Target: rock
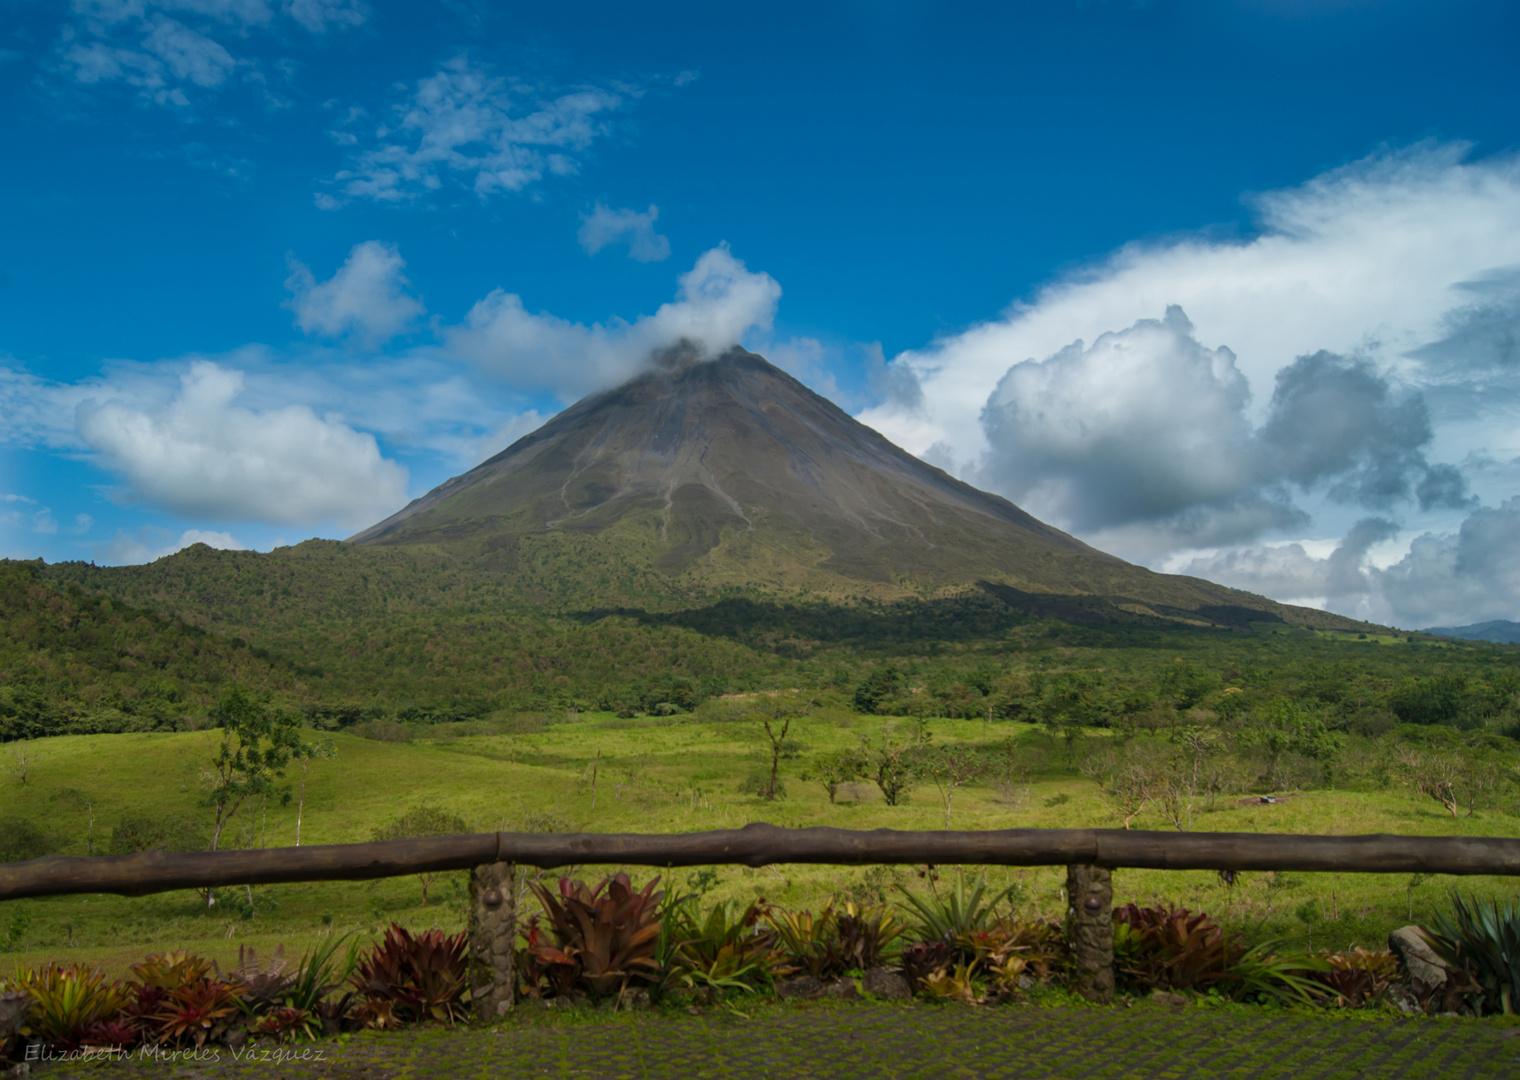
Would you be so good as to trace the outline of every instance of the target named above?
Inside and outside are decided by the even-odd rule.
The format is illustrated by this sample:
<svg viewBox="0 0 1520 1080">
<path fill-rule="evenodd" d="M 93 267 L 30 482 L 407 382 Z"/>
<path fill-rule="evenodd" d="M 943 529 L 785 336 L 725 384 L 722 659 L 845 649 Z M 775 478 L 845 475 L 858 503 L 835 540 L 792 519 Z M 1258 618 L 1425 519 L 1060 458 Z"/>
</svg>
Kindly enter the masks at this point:
<svg viewBox="0 0 1520 1080">
<path fill-rule="evenodd" d="M 1176 1007 L 1183 1007 L 1187 1005 L 1189 1000 L 1185 995 L 1154 989 L 1150 995 L 1150 1000 L 1158 1004 Z"/>
<path fill-rule="evenodd" d="M 652 999 L 648 990 L 641 988 L 630 988 L 622 991 L 619 996 L 618 1005 L 619 1010 L 644 1010 L 652 1007 Z"/>
<path fill-rule="evenodd" d="M 229 1048 L 240 1051 L 247 1043 L 250 1035 L 248 1028 L 244 1025 L 235 1025 L 228 1030 L 226 1037 L 226 1043 Z"/>
<path fill-rule="evenodd" d="M 1399 929 L 1391 933 L 1388 940 L 1390 950 L 1397 955 L 1409 978 L 1416 996 L 1423 998 L 1446 983 L 1448 970 L 1444 962 L 1436 955 L 1419 927 L 1411 925 Z"/>
<path fill-rule="evenodd" d="M 1405 1015 L 1410 1016 L 1422 1014 L 1418 997 L 1409 983 L 1395 983 L 1390 986 L 1387 992 L 1387 1001 Z"/>
<path fill-rule="evenodd" d="M 859 992 L 854 979 L 847 978 L 841 978 L 825 985 L 824 996 L 839 1000 L 848 1000 L 858 998 Z"/>
<path fill-rule="evenodd" d="M 907 980 L 901 973 L 878 967 L 866 970 L 861 981 L 864 992 L 876 998 L 887 1000 L 905 1000 L 911 998 L 912 992 Z"/>
<path fill-rule="evenodd" d="M 795 978 L 784 980 L 776 984 L 776 993 L 779 998 L 809 1000 L 822 997 L 826 991 L 825 984 L 820 980 L 811 976 L 800 976 Z"/>
<path fill-rule="evenodd" d="M 259 1038 L 254 1044 L 257 1049 L 262 1050 L 273 1050 L 278 1048 L 279 1042 L 272 1036 L 266 1035 Z"/>
<path fill-rule="evenodd" d="M 0 1044 L 17 1035 L 25 1024 L 31 1004 L 31 996 L 24 992 L 0 992 Z"/>
</svg>

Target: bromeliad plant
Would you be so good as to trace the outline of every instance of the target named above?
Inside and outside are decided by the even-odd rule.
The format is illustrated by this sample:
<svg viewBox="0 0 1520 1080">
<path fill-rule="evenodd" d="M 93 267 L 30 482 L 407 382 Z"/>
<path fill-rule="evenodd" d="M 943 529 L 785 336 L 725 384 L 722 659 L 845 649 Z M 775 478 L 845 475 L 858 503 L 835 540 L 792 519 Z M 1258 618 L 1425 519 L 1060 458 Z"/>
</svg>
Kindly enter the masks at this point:
<svg viewBox="0 0 1520 1080">
<path fill-rule="evenodd" d="M 128 990 L 118 981 L 108 981 L 99 972 L 81 964 L 66 966 L 51 965 L 38 970 L 18 969 L 13 983 L 31 997 L 32 1005 L 28 1018 L 29 1032 L 55 1050 L 75 1050 L 87 1044 L 103 1045 L 92 1040 L 93 1029 L 116 1018 L 129 998 Z"/>
<path fill-rule="evenodd" d="M 1170 907 L 1140 907 L 1132 903 L 1115 910 L 1115 965 L 1120 978 L 1142 992 L 1153 990 L 1205 990 L 1229 978 L 1230 969 L 1247 951 L 1243 945 L 1229 940 L 1222 927 L 1206 914 Z"/>
<path fill-rule="evenodd" d="M 1329 989 L 1334 1004 L 1343 1007 L 1359 1007 L 1370 1002 L 1381 1001 L 1400 972 L 1398 962 L 1393 953 L 1356 947 L 1348 951 L 1339 953 L 1324 951 L 1312 955 L 1310 959 L 1324 965 L 1323 970 L 1315 970 L 1312 977 Z"/>
<path fill-rule="evenodd" d="M 1479 898 L 1464 899 L 1459 892 L 1452 891 L 1452 913 L 1437 912 L 1426 934 L 1432 948 L 1451 968 L 1467 974 L 1480 989 L 1468 995 L 1477 1012 L 1512 1014 L 1520 1009 L 1520 906 L 1514 901 L 1483 900 Z"/>
<path fill-rule="evenodd" d="M 358 1011 L 367 1026 L 383 1029 L 433 1020 L 450 1025 L 467 1017 L 467 934 L 463 932 L 450 936 L 436 929 L 414 935 L 393 923 L 382 940 L 358 963 L 350 981 L 364 1000 Z"/>
<path fill-rule="evenodd" d="M 795 912 L 773 909 L 767 912 L 767 920 L 774 931 L 779 949 L 792 973 L 798 972 L 819 979 L 837 976 L 840 972 L 839 930 L 831 898 L 816 916 L 809 910 Z"/>
<path fill-rule="evenodd" d="M 688 897 L 669 905 L 663 917 L 663 938 L 670 944 L 662 965 L 671 981 L 692 989 L 753 991 L 784 970 L 775 931 L 762 920 L 768 908 L 759 900 L 741 911 L 731 900 L 712 905 L 704 920 L 696 914 L 696 898 Z"/>
<path fill-rule="evenodd" d="M 922 940 L 948 942 L 966 959 L 973 959 L 975 952 L 974 937 L 985 932 L 997 921 L 996 907 L 1010 896 L 1016 886 L 991 894 L 984 878 L 976 876 L 969 880 L 958 871 L 953 886 L 942 896 L 936 891 L 922 897 L 903 889 L 905 909 L 914 920 Z"/>
<path fill-rule="evenodd" d="M 561 877 L 556 895 L 535 881 L 528 884 L 542 906 L 547 925 L 540 927 L 537 916 L 530 918 L 526 933 L 525 967 L 534 985 L 540 975 L 545 976 L 556 994 L 567 995 L 583 990 L 595 998 L 610 997 L 633 982 L 656 983 L 660 979 L 656 954 L 661 934 L 661 902 L 665 894 L 654 890 L 660 878 L 653 879 L 641 890 L 635 890 L 626 874 L 618 873 L 591 889 L 581 882 Z"/>
</svg>

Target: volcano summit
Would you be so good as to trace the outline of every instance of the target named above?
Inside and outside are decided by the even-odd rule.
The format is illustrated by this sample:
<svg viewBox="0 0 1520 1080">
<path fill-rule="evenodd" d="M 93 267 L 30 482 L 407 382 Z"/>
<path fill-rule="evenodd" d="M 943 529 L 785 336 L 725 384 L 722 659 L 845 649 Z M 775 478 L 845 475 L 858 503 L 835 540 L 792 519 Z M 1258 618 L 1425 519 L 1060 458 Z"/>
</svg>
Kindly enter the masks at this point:
<svg viewBox="0 0 1520 1080">
<path fill-rule="evenodd" d="M 446 482 L 391 517 L 350 538 L 355 545 L 423 546 L 487 560 L 506 572 L 531 566 L 601 578 L 619 602 L 620 583 L 638 579 L 643 600 L 656 582 L 668 602 L 751 587 L 835 599 L 924 595 L 980 584 L 1012 603 L 1058 617 L 1178 619 L 1196 624 L 1242 625 L 1254 618 L 1320 622 L 1323 616 L 1197 579 L 1158 574 L 1105 554 L 1034 518 L 1006 500 L 975 488 L 910 455 L 759 356 L 737 348 L 710 362 L 673 362 L 613 390 L 587 397 L 484 463 Z"/>
</svg>

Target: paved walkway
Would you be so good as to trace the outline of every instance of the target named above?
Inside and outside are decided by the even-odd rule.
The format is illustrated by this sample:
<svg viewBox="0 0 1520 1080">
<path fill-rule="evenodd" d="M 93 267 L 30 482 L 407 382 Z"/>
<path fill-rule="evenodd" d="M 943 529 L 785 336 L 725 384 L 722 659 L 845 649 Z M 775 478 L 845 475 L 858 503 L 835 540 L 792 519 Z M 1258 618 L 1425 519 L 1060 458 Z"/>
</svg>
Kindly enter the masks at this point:
<svg viewBox="0 0 1520 1080">
<path fill-rule="evenodd" d="M 1105 1080 L 1236 1078 L 1242 1080 L 1471 1079 L 1520 1077 L 1520 1028 L 1502 1023 L 1190 1008 L 1178 1011 L 1148 1004 L 1106 1009 L 796 1003 L 752 1006 L 748 1020 L 721 1010 L 699 1016 L 660 1014 L 531 1016 L 489 1030 L 421 1030 L 397 1034 L 353 1036 L 347 1043 L 299 1044 L 285 1053 L 323 1055 L 321 1060 L 277 1062 L 234 1058 L 223 1048 L 219 1060 L 173 1064 L 123 1061 L 40 1067 L 37 1077 L 257 1077 L 263 1080 L 556 1077 L 608 1080 L 716 1080 L 986 1078 Z"/>
</svg>

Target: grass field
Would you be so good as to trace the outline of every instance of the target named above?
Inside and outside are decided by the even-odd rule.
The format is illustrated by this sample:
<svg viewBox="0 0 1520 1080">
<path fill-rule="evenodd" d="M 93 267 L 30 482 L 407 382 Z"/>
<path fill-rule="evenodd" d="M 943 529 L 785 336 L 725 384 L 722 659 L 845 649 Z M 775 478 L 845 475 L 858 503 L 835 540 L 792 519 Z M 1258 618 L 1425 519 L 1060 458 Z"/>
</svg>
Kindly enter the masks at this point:
<svg viewBox="0 0 1520 1080">
<path fill-rule="evenodd" d="M 461 816 L 471 830 L 516 829 L 671 832 L 740 826 L 753 820 L 788 826 L 943 829 L 947 812 L 939 790 L 928 781 L 915 788 L 907 805 L 886 806 L 873 785 L 849 784 L 831 805 L 822 785 L 798 779 L 801 764 L 813 753 L 847 747 L 881 731 L 883 720 L 827 707 L 793 723 L 797 756 L 782 759 L 785 795 L 771 803 L 746 792 L 744 780 L 762 766 L 758 724 L 741 719 L 753 700 L 712 701 L 693 715 L 625 720 L 606 714 L 516 718 L 514 734 L 466 734 L 470 726 L 440 725 L 429 738 L 389 744 L 337 733 L 335 759 L 313 761 L 307 778 L 301 843 L 359 842 L 412 806 L 431 804 Z M 14 959 L 25 962 L 87 959 L 117 973 L 149 951 L 187 947 L 226 963 L 243 943 L 299 953 L 332 932 L 374 933 L 393 919 L 410 926 L 461 927 L 464 913 L 463 875 L 446 875 L 433 884 L 425 907 L 418 879 L 260 887 L 250 914 L 244 890 L 227 890 L 209 911 L 190 891 L 135 899 L 93 895 L 0 903 L 0 933 L 12 928 Z M 104 850 L 122 814 L 203 815 L 203 775 L 217 732 L 58 737 L 30 742 L 26 783 L 8 776 L 0 787 L 0 818 L 25 816 L 66 837 L 70 854 Z M 1253 938 L 1286 937 L 1316 945 L 1379 945 L 1389 930 L 1444 904 L 1450 885 L 1488 895 L 1514 895 L 1512 881 L 1352 874 L 1248 874 L 1228 887 L 1213 872 L 1117 871 L 1115 900 L 1177 904 L 1209 911 Z M 1454 819 L 1434 803 L 1396 788 L 1292 793 L 1269 806 L 1240 795 L 1221 798 L 1193 824 L 1199 830 L 1345 834 L 1383 832 L 1417 835 L 1515 835 L 1520 818 L 1499 809 Z M 1000 743 L 1014 738 L 1048 768 L 1012 785 L 973 783 L 953 795 L 953 828 L 1117 826 L 1097 784 L 1070 767 L 1063 747 L 1024 724 L 938 719 L 927 722 L 935 745 Z M 780 866 L 759 870 L 719 866 L 711 897 L 764 898 L 793 907 L 815 905 L 830 893 L 892 898 L 895 884 L 924 887 L 914 869 Z M 1063 911 L 1064 868 L 990 869 L 993 884 L 1015 886 L 1014 904 L 1056 919 Z M 284 846 L 295 840 L 296 803 L 240 814 L 222 846 Z M 1134 827 L 1165 828 L 1158 816 L 1141 816 Z M 692 871 L 678 871 L 675 886 L 701 880 Z M 1080 754 L 1107 737 L 1093 731 Z"/>
</svg>

